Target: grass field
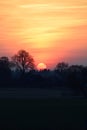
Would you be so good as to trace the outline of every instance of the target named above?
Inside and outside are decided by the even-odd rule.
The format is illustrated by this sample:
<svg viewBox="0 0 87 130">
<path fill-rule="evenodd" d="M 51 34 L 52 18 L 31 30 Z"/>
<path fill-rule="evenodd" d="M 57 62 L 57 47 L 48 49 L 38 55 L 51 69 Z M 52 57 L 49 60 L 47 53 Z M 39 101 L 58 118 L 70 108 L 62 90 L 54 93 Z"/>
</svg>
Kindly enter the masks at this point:
<svg viewBox="0 0 87 130">
<path fill-rule="evenodd" d="M 57 130 L 66 130 L 64 129 L 71 130 L 84 130 L 86 125 L 85 121 L 87 120 L 87 100 L 85 99 L 0 99 L 0 130 L 2 129 L 23 130 L 34 130 L 38 129 L 42 130 L 44 129 Z"/>
</svg>

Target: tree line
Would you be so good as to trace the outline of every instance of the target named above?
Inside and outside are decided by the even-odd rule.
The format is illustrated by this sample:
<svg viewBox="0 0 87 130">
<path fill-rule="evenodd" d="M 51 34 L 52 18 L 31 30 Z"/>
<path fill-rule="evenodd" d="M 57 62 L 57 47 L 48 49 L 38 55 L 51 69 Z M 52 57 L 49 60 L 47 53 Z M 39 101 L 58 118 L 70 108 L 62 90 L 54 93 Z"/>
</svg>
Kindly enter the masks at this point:
<svg viewBox="0 0 87 130">
<path fill-rule="evenodd" d="M 54 69 L 54 70 L 45 69 L 45 70 L 40 71 L 36 70 L 35 63 L 33 58 L 29 53 L 24 50 L 19 50 L 17 54 L 16 53 L 13 57 L 12 56 L 10 61 L 8 57 L 5 56 L 1 57 L 0 58 L 0 87 L 21 87 L 28 87 L 45 88 L 54 88 L 65 87 L 70 88 L 76 92 L 77 94 L 81 92 L 86 96 L 87 78 L 87 66 L 79 65 L 69 65 L 69 64 L 64 62 L 58 63 Z"/>
</svg>

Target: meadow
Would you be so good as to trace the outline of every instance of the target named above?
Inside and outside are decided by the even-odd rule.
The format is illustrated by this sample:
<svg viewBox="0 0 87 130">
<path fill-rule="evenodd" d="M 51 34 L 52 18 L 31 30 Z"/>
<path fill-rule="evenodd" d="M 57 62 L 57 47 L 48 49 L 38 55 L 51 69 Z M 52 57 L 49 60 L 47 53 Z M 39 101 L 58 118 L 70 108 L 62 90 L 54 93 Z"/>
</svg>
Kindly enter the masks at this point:
<svg viewBox="0 0 87 130">
<path fill-rule="evenodd" d="M 49 98 L 45 99 L 26 99 L 6 98 L 0 98 L 0 129 L 4 129 L 21 130 L 34 130 L 38 129 L 42 130 L 44 129 L 57 130 L 66 130 L 64 129 L 71 130 L 85 130 L 87 126 L 87 99 L 68 99 L 70 98 L 64 99 Z"/>
</svg>

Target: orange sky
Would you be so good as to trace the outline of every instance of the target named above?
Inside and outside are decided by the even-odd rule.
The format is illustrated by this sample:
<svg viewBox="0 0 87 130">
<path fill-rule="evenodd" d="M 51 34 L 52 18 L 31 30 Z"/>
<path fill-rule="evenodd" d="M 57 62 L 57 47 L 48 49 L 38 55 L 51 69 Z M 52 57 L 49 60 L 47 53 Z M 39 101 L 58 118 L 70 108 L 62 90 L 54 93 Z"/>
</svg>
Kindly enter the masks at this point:
<svg viewBox="0 0 87 130">
<path fill-rule="evenodd" d="M 37 0 L 39 1 L 33 0 L 3 0 L 1 1 L 0 2 L 0 55 L 6 55 L 10 56 L 17 52 L 20 49 L 25 49 L 31 53 L 34 57 L 36 64 L 42 62 L 46 63 L 48 67 L 53 67 L 56 63 L 64 60 L 70 63 L 86 64 L 87 58 L 87 6 L 87 0 Z"/>
</svg>

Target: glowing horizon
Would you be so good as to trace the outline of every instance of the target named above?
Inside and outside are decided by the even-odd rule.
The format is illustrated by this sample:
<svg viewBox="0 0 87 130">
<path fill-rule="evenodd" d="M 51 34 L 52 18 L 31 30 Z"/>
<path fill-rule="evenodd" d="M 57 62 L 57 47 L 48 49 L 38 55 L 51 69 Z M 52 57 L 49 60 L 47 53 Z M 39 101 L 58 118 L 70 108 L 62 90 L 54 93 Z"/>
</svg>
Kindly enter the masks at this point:
<svg viewBox="0 0 87 130">
<path fill-rule="evenodd" d="M 30 52 L 30 54 L 34 57 L 36 64 L 43 63 L 47 64 L 48 67 L 53 67 L 56 63 L 64 60 L 64 61 L 72 63 L 85 64 L 87 64 L 86 60 L 87 54 L 86 55 L 87 47 L 87 1 L 85 0 L 58 0 L 60 1 L 54 0 L 42 0 L 37 1 L 33 0 L 2 0 L 4 1 L 0 1 L 0 55 L 6 55 L 11 56 L 16 53 L 17 53 L 18 50 L 23 49 Z"/>
</svg>

